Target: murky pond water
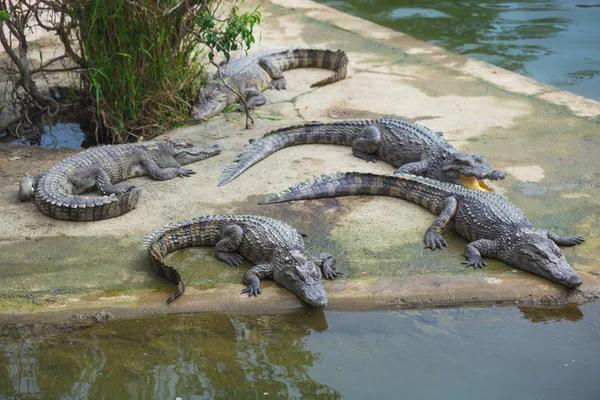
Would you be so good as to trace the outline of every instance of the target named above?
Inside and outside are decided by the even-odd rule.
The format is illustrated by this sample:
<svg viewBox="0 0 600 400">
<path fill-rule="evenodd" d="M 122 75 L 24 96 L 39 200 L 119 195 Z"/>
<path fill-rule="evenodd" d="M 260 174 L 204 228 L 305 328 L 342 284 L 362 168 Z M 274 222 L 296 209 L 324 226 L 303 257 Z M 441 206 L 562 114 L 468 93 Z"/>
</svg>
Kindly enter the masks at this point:
<svg viewBox="0 0 600 400">
<path fill-rule="evenodd" d="M 414 0 L 317 0 L 317 1 L 432 43 L 451 51 L 488 62 L 557 87 L 600 101 L 600 0 L 533 0 L 511 1 L 496 0 L 478 1 Z"/>
<path fill-rule="evenodd" d="M 577 306 L 572 305 L 558 309 L 539 309 L 528 307 L 462 308 L 416 311 L 328 312 L 306 309 L 281 314 L 259 315 L 198 314 L 164 316 L 125 321 L 111 321 L 81 329 L 45 324 L 3 325 L 0 329 L 0 398 L 77 398 L 138 399 L 212 398 L 235 399 L 258 398 L 363 399 L 367 398 L 508 399 L 600 399 L 600 302 Z"/>
<path fill-rule="evenodd" d="M 85 144 L 86 135 L 82 130 L 79 123 L 71 122 L 58 122 L 52 125 L 46 125 L 44 128 L 44 132 L 41 136 L 39 146 L 42 147 L 59 148 L 63 147 L 80 149 L 78 148 L 87 147 Z M 0 143 L 11 143 L 15 144 L 19 143 L 26 144 L 30 144 L 26 139 L 18 139 L 8 135 L 0 138 Z"/>
</svg>

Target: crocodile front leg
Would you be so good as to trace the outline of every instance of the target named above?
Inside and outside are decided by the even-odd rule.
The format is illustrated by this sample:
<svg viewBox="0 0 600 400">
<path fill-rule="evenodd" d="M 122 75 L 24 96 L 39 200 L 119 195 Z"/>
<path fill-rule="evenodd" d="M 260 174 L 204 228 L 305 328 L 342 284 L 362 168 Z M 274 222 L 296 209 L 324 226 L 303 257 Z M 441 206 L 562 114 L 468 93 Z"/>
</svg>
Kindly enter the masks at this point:
<svg viewBox="0 0 600 400">
<path fill-rule="evenodd" d="M 260 279 L 267 278 L 272 278 L 274 270 L 273 266 L 269 264 L 261 264 L 255 266 L 247 271 L 244 275 L 243 279 L 243 283 L 247 285 L 247 287 L 241 291 L 241 295 L 247 293 L 249 297 L 256 296 L 261 293 Z"/>
<path fill-rule="evenodd" d="M 158 180 L 169 180 L 174 178 L 178 176 L 183 177 L 187 177 L 196 173 L 193 170 L 185 168 L 180 167 L 168 168 L 160 168 L 153 159 L 143 160 L 142 165 L 147 172 L 148 176 L 153 179 Z"/>
<path fill-rule="evenodd" d="M 369 162 L 375 162 L 379 159 L 376 154 L 381 144 L 381 131 L 375 126 L 368 126 L 362 130 L 358 137 L 352 141 L 352 147 L 353 155 Z"/>
<path fill-rule="evenodd" d="M 248 89 L 243 92 L 248 108 L 255 108 L 266 104 L 267 100 L 263 93 L 258 90 L 254 89 Z"/>
<path fill-rule="evenodd" d="M 113 185 L 110 180 L 110 177 L 106 171 L 100 170 L 97 176 L 97 185 L 99 189 L 103 194 L 107 195 L 124 193 L 128 191 L 131 191 L 139 187 L 133 185 L 123 184 Z"/>
<path fill-rule="evenodd" d="M 442 210 L 438 216 L 428 228 L 425 235 L 425 239 L 426 247 L 433 249 L 447 247 L 447 243 L 441 234 L 446 225 L 447 225 L 454 216 L 457 208 L 457 200 L 453 197 L 447 197 L 442 204 Z"/>
<path fill-rule="evenodd" d="M 481 239 L 470 243 L 465 247 L 465 256 L 468 260 L 466 262 L 462 262 L 466 267 L 473 266 L 474 269 L 481 269 L 488 264 L 482 259 L 482 254 L 487 257 L 494 258 L 497 253 L 497 246 L 495 240 Z"/>
<path fill-rule="evenodd" d="M 556 244 L 560 246 L 569 246 L 567 247 L 579 245 L 585 241 L 582 237 L 564 238 L 552 232 L 548 231 L 546 236 Z"/>
<path fill-rule="evenodd" d="M 429 170 L 430 166 L 428 160 L 423 160 L 421 161 L 413 162 L 405 164 L 398 168 L 393 174 L 395 175 L 404 173 L 423 176 Z"/>
<path fill-rule="evenodd" d="M 325 278 L 331 280 L 335 279 L 338 275 L 342 275 L 342 273 L 335 271 L 335 265 L 336 261 L 334 256 L 331 253 L 323 252 L 313 257 L 314 263 L 321 268 L 322 274 Z"/>
<path fill-rule="evenodd" d="M 268 73 L 272 80 L 267 88 L 272 89 L 278 89 L 276 90 L 286 89 L 287 83 L 283 75 L 283 73 L 268 57 L 264 57 L 259 60 L 259 65 Z"/>
<path fill-rule="evenodd" d="M 238 266 L 242 264 L 243 260 L 243 256 L 236 252 L 238 251 L 242 242 L 244 235 L 243 229 L 238 225 L 232 224 L 223 228 L 221 235 L 221 240 L 216 244 L 214 249 L 216 258 L 226 263 L 231 266 Z"/>
</svg>

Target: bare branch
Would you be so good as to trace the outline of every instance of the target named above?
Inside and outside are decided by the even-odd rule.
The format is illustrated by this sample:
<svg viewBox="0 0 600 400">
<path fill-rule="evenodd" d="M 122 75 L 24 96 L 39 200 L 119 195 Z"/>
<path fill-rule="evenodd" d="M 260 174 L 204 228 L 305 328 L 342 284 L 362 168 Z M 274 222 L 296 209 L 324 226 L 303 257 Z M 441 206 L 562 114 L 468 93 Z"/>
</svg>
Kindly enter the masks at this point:
<svg viewBox="0 0 600 400">
<path fill-rule="evenodd" d="M 221 70 L 219 65 L 212 60 L 210 60 L 210 63 L 217 68 L 218 76 L 224 86 L 231 91 L 236 94 L 243 104 L 245 110 L 246 118 L 246 122 L 245 129 L 250 129 L 254 124 L 254 120 L 250 115 L 248 106 L 246 100 L 238 91 L 234 89 L 226 83 L 222 76 Z"/>
</svg>

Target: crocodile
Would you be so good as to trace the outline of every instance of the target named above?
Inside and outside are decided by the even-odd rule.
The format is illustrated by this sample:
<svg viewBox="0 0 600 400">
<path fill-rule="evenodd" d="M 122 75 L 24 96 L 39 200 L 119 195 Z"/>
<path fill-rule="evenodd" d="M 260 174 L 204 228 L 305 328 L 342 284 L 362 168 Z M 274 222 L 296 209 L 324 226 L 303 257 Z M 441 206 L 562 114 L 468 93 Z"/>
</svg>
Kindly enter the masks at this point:
<svg viewBox="0 0 600 400">
<path fill-rule="evenodd" d="M 327 296 L 321 281 L 322 276 L 328 279 L 335 279 L 340 273 L 335 271 L 335 257 L 328 253 L 321 253 L 315 256 L 308 255 L 301 234 L 289 225 L 278 220 L 256 215 L 217 215 L 204 216 L 166 226 L 162 229 L 153 231 L 145 241 L 152 267 L 158 275 L 177 284 L 177 288 L 166 301 L 168 305 L 184 293 L 185 287 L 180 275 L 174 268 L 165 264 L 164 257 L 174 250 L 196 246 L 214 246 L 216 258 L 232 266 L 238 266 L 242 264 L 244 257 L 256 264 L 244 274 L 243 282 L 247 287 L 240 292 L 254 297 L 261 293 L 260 279 L 270 278 L 296 295 L 305 302 L 316 308 L 324 308 L 327 304 Z"/>
<path fill-rule="evenodd" d="M 357 195 L 382 195 L 401 198 L 420 205 L 438 216 L 427 229 L 425 235 L 425 246 L 432 249 L 448 247 L 442 235 L 443 228 L 452 220 L 456 231 L 469 242 L 465 248 L 466 265 L 478 269 L 487 265 L 482 256 L 497 259 L 509 265 L 540 276 L 570 288 L 576 287 L 583 283 L 581 279 L 568 263 L 558 245 L 565 246 L 574 246 L 584 242 L 583 237 L 564 238 L 550 231 L 534 228 L 522 211 L 504 196 L 497 193 L 471 190 L 455 184 L 441 182 L 410 174 L 380 175 L 370 173 L 338 172 L 298 184 L 279 194 L 270 195 L 262 204 L 274 203 L 295 200 Z"/>
<path fill-rule="evenodd" d="M 408 173 L 425 176 L 440 181 L 461 184 L 469 188 L 486 191 L 490 190 L 483 179 L 504 179 L 505 173 L 492 169 L 482 155 L 461 153 L 444 140 L 441 133 L 432 131 L 426 127 L 404 120 L 389 118 L 382 118 L 373 120 L 340 121 L 329 123 L 312 122 L 305 124 L 292 126 L 272 131 L 257 140 L 251 140 L 242 153 L 223 172 L 219 182 L 219 187 L 231 181 L 253 165 L 278 150 L 290 146 L 305 144 L 331 144 L 351 146 L 354 155 L 369 162 L 376 162 L 379 158 L 397 168 L 396 173 Z"/>
<path fill-rule="evenodd" d="M 167 180 L 179 176 L 184 178 L 196 172 L 180 166 L 202 160 L 220 153 L 221 149 L 218 145 L 204 147 L 196 146 L 192 143 L 184 140 L 167 141 L 137 145 L 126 144 L 103 146 L 89 149 L 69 157 L 42 174 L 36 175 L 25 175 L 21 182 L 18 197 L 20 201 L 35 201 L 42 212 L 56 219 L 75 221 L 95 221 L 119 216 L 132 210 L 137 204 L 141 190 L 139 186 L 115 183 L 134 177 L 147 175 L 154 180 Z M 86 197 L 79 194 L 97 188 L 102 192 L 103 196 Z"/>
<path fill-rule="evenodd" d="M 267 89 L 286 89 L 287 83 L 282 72 L 290 69 L 312 67 L 333 70 L 334 74 L 327 78 L 312 84 L 311 87 L 319 87 L 345 79 L 347 72 L 348 59 L 345 52 L 338 50 L 307 48 L 295 48 L 283 50 L 272 50 L 250 54 L 245 57 L 231 59 L 220 64 L 221 75 L 224 81 L 243 96 L 250 109 L 266 104 L 267 98 L 261 93 Z M 192 118 L 199 120 L 207 120 L 224 110 L 228 106 L 239 102 L 238 95 L 226 87 L 219 77 L 217 72 L 209 78 L 207 83 L 201 88 L 198 97 L 198 102 L 192 109 L 190 114 Z"/>
</svg>

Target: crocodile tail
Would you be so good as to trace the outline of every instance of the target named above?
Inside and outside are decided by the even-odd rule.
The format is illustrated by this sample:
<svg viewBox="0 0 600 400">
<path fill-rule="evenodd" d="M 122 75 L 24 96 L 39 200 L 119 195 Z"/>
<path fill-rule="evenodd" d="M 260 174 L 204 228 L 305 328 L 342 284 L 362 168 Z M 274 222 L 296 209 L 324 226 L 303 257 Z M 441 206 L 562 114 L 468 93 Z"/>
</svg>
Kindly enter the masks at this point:
<svg viewBox="0 0 600 400">
<path fill-rule="evenodd" d="M 401 198 L 423 206 L 433 212 L 437 212 L 440 202 L 439 200 L 449 192 L 443 189 L 450 185 L 425 178 L 408 174 L 388 175 L 354 172 L 337 172 L 332 174 L 316 177 L 312 180 L 308 180 L 295 185 L 280 193 L 270 195 L 258 204 L 270 204 L 298 200 L 313 199 L 360 195 L 381 195 Z"/>
<path fill-rule="evenodd" d="M 350 146 L 354 138 L 366 125 L 368 121 L 353 121 L 351 122 L 340 122 L 328 123 L 312 122 L 305 124 L 286 127 L 269 132 L 259 139 L 252 139 L 245 147 L 241 154 L 230 164 L 224 169 L 219 181 L 218 186 L 227 184 L 252 166 L 278 150 L 292 146 L 306 144 L 332 144 Z"/>
<path fill-rule="evenodd" d="M 45 191 L 36 192 L 35 200 L 41 211 L 51 217 L 58 219 L 80 222 L 89 221 L 96 221 L 116 217 L 126 213 L 135 208 L 139 199 L 141 189 L 136 187 L 129 191 L 115 195 L 92 197 L 85 197 L 74 195 L 66 195 L 61 197 L 57 197 L 45 194 Z"/>
<path fill-rule="evenodd" d="M 173 251 L 184 248 L 198 246 L 214 246 L 218 240 L 221 229 L 212 229 L 218 221 L 216 217 L 209 216 L 197 218 L 168 225 L 161 229 L 153 231 L 145 240 L 144 245 L 148 252 L 151 266 L 158 275 L 177 284 L 177 288 L 170 296 L 167 301 L 167 305 L 171 303 L 179 297 L 185 292 L 185 286 L 180 275 L 175 268 L 164 263 L 164 259 L 166 255 Z"/>
<path fill-rule="evenodd" d="M 282 71 L 297 68 L 321 68 L 331 70 L 335 72 L 332 76 L 312 84 L 311 87 L 315 87 L 322 86 L 339 81 L 345 78 L 347 74 L 348 59 L 346 53 L 341 50 L 306 48 L 294 48 L 281 53 L 272 54 L 273 59 Z"/>
</svg>

